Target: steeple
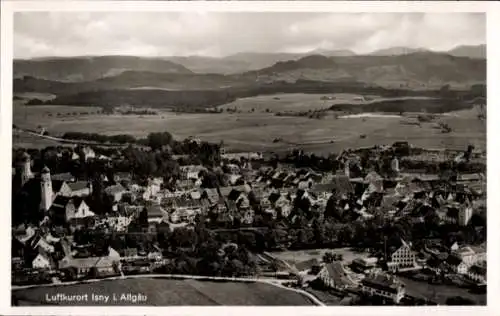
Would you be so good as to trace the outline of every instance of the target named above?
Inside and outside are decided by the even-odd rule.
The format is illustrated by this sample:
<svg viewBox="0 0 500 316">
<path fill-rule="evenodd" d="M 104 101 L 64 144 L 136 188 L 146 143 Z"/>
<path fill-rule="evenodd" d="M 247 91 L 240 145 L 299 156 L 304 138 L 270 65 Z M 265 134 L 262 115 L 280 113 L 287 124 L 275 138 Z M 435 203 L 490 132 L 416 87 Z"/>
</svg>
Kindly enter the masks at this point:
<svg viewBox="0 0 500 316">
<path fill-rule="evenodd" d="M 31 171 L 31 158 L 29 154 L 25 152 L 24 152 L 18 165 L 18 169 L 20 173 L 21 183 L 21 187 L 25 185 L 29 180 L 29 179 L 33 178 L 33 175 Z"/>
<path fill-rule="evenodd" d="M 41 174 L 41 204 L 40 208 L 44 211 L 48 211 L 51 205 L 52 205 L 53 197 L 52 183 L 50 175 L 50 171 L 46 166 L 42 169 Z"/>
</svg>

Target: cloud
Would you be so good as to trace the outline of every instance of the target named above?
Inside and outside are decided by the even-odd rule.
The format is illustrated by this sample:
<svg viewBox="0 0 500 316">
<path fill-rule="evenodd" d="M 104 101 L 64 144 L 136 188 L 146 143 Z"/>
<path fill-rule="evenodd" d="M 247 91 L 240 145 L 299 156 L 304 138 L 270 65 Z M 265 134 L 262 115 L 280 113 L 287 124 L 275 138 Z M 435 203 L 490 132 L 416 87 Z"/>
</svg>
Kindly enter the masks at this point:
<svg viewBox="0 0 500 316">
<path fill-rule="evenodd" d="M 203 55 L 218 56 L 250 51 L 257 52 L 303 52 L 315 49 L 348 49 L 361 53 L 394 46 L 417 47 L 439 50 L 447 50 L 459 45 L 473 45 L 486 43 L 486 19 L 484 14 L 446 13 L 271 13 L 233 12 L 229 13 L 209 12 L 116 12 L 112 13 L 92 12 L 21 12 L 14 15 L 14 57 L 19 58 L 54 56 L 102 55 L 112 54 L 156 56 L 183 55 Z"/>
</svg>

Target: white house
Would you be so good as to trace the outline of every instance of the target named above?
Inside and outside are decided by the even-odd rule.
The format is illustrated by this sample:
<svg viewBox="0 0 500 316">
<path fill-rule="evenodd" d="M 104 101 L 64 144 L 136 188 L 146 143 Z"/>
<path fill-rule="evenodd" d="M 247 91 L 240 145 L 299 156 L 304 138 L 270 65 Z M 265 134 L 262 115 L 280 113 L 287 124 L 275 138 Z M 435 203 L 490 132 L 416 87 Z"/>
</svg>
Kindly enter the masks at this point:
<svg viewBox="0 0 500 316">
<path fill-rule="evenodd" d="M 415 253 L 411 250 L 411 245 L 407 243 L 401 238 L 399 248 L 391 254 L 391 260 L 388 264 L 389 271 L 396 271 L 402 268 L 410 268 L 415 266 Z"/>
<path fill-rule="evenodd" d="M 42 252 L 40 252 L 35 258 L 32 262 L 32 265 L 33 269 L 48 269 L 46 270 L 52 269 L 52 262 L 49 256 L 45 254 Z"/>
<path fill-rule="evenodd" d="M 361 282 L 361 290 L 365 295 L 379 297 L 393 302 L 398 304 L 405 295 L 405 285 L 395 277 L 386 274 L 376 273 L 365 277 Z"/>
</svg>

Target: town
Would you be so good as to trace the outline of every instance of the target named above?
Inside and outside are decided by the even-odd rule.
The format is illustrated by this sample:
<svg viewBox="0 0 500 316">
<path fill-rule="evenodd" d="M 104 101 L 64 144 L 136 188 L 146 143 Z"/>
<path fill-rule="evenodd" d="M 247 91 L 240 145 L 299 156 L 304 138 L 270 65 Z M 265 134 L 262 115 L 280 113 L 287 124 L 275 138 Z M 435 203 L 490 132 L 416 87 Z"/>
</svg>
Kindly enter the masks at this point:
<svg viewBox="0 0 500 316">
<path fill-rule="evenodd" d="M 419 148 L 405 142 L 362 148 L 350 148 L 326 157 L 311 155 L 298 148 L 282 153 L 255 152 L 227 153 L 223 145 L 203 142 L 194 137 L 179 142 L 166 133 L 151 133 L 143 143 L 119 147 L 79 145 L 14 150 L 12 172 L 12 289 L 87 280 L 144 275 L 169 275 L 271 280 L 284 286 L 303 290 L 331 305 L 470 305 L 484 303 L 472 300 L 468 294 L 484 295 L 486 286 L 486 154 L 471 146 L 458 150 Z M 436 293 L 435 286 L 457 289 L 460 294 Z"/>
</svg>

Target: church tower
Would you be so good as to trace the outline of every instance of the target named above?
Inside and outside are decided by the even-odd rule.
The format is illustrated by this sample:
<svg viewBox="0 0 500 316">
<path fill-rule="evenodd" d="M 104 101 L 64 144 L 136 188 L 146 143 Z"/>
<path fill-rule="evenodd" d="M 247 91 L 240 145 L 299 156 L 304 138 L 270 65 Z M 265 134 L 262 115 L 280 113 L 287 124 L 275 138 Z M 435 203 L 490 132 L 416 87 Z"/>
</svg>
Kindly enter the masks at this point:
<svg viewBox="0 0 500 316">
<path fill-rule="evenodd" d="M 52 184 L 50 174 L 50 170 L 46 167 L 44 167 L 41 172 L 41 209 L 44 211 L 48 211 L 50 207 L 52 204 L 52 194 L 53 196 Z"/>
<path fill-rule="evenodd" d="M 31 171 L 31 159 L 29 154 L 25 152 L 22 157 L 20 161 L 17 169 L 19 170 L 20 174 L 21 183 L 21 187 L 23 187 L 33 176 L 32 172 Z"/>
</svg>

